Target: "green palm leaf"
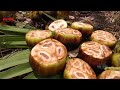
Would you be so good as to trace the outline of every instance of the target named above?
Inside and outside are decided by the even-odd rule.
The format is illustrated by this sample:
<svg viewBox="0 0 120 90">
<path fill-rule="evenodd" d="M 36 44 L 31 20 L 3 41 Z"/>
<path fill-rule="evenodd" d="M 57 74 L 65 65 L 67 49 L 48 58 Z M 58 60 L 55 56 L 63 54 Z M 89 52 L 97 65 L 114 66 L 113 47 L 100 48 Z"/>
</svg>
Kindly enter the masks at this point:
<svg viewBox="0 0 120 90">
<path fill-rule="evenodd" d="M 25 41 L 25 36 L 17 35 L 0 35 L 0 41 Z"/>
<path fill-rule="evenodd" d="M 26 45 L 25 37 L 24 36 L 16 35 L 0 35 L 0 42 L 1 40 L 0 44 L 0 48 L 28 48 L 27 43 Z"/>
<path fill-rule="evenodd" d="M 23 79 L 37 79 L 33 72 L 31 72 L 31 73 L 24 77 Z"/>
<path fill-rule="evenodd" d="M 29 49 L 21 51 L 11 54 L 8 58 L 4 58 L 2 59 L 1 57 L 0 62 L 0 70 L 2 70 L 16 65 L 22 64 L 28 62 L 29 62 L 29 53 L 30 53 Z"/>
<path fill-rule="evenodd" d="M 8 79 L 18 76 L 31 72 L 32 72 L 32 68 L 30 66 L 28 62 L 20 65 L 18 65 L 14 67 L 9 69 L 2 72 L 0 72 L 0 79 Z"/>
<path fill-rule="evenodd" d="M 6 25 L 4 26 L 0 25 L 0 31 L 1 31 L 6 34 L 17 35 L 24 35 L 31 30 L 33 29 L 20 28 L 19 28 L 15 26 L 10 26 Z"/>
</svg>

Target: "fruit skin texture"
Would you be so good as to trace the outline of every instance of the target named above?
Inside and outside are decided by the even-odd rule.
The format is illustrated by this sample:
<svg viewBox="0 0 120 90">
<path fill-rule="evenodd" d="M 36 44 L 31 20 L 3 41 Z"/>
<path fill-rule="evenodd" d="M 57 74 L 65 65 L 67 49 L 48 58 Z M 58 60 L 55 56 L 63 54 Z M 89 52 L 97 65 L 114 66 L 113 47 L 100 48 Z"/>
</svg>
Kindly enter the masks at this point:
<svg viewBox="0 0 120 90">
<path fill-rule="evenodd" d="M 57 32 L 57 30 L 55 31 L 55 34 L 54 37 L 56 39 L 62 43 L 68 48 L 68 51 L 70 48 L 75 48 L 78 47 L 82 39 L 82 33 L 77 30 L 75 30 L 70 28 L 61 29 L 62 30 L 61 32 Z M 68 34 L 68 33 L 62 33 L 62 31 L 64 31 L 67 30 L 69 32 L 71 30 L 77 31 L 79 34 Z M 60 29 L 59 30 L 60 30 Z"/>
<path fill-rule="evenodd" d="M 96 43 L 98 42 L 90 41 L 86 41 L 88 42 L 83 42 L 85 43 L 81 44 L 79 51 L 79 53 L 78 57 L 84 60 L 88 63 L 94 68 L 95 68 L 99 65 L 101 65 L 107 62 L 109 62 L 110 58 L 111 58 L 112 52 L 110 48 L 104 45 L 103 46 L 107 48 L 108 52 L 106 52 L 110 54 L 107 56 L 105 56 L 102 58 L 97 57 L 93 56 L 93 54 L 90 55 L 85 52 L 87 49 L 86 47 L 86 49 L 82 49 L 82 45 L 84 44 L 91 43 L 95 43 L 101 46 L 103 44 Z M 88 46 L 89 49 L 94 49 L 96 51 L 100 51 L 95 49 L 94 48 L 94 44 L 93 46 L 89 48 Z M 104 55 L 106 53 L 105 51 Z M 98 48 L 98 47 L 97 46 L 97 48 Z M 99 53 L 98 52 L 98 54 L 99 54 Z"/>
<path fill-rule="evenodd" d="M 114 53 L 112 56 L 112 66 L 119 67 L 120 65 L 120 53 Z"/>
<path fill-rule="evenodd" d="M 92 41 L 95 41 L 99 43 L 103 44 L 109 47 L 111 47 L 111 48 L 114 47 L 117 42 L 117 40 L 116 37 L 111 34 L 112 34 L 106 31 L 103 31 L 103 30 L 97 30 L 92 33 L 90 38 Z M 109 39 L 111 36 L 113 40 Z M 106 41 L 106 39 L 109 39 L 109 41 Z M 97 38 L 98 36 L 100 36 L 100 38 Z M 98 32 L 98 35 L 97 35 Z M 110 36 L 110 37 L 109 36 Z M 108 37 L 109 37 L 109 38 Z M 102 38 L 102 39 L 101 38 Z M 113 41 L 114 40 L 114 41 Z"/>
<path fill-rule="evenodd" d="M 120 79 L 120 71 L 110 70 L 106 70 L 104 71 L 100 74 L 99 74 L 97 78 L 100 79 Z"/>
<path fill-rule="evenodd" d="M 65 64 L 66 64 L 67 50 L 65 46 L 61 43 L 58 41 L 54 39 L 47 39 L 45 40 L 44 40 L 39 43 L 35 46 L 33 48 L 31 51 L 29 58 L 29 61 L 32 68 L 38 75 L 45 76 L 51 76 L 56 74 L 64 70 Z M 55 43 L 57 42 L 56 46 L 59 42 L 59 44 L 62 48 L 63 47 L 64 52 L 64 56 L 59 59 L 56 59 L 56 62 L 49 62 L 45 61 L 47 62 L 42 62 L 42 59 L 41 58 L 37 59 L 36 60 L 34 56 L 32 56 L 32 51 L 34 48 L 35 47 L 38 45 L 42 44 L 43 42 L 47 41 L 45 42 L 50 41 L 51 41 Z M 57 52 L 53 50 L 49 52 L 55 52 L 53 55 L 55 55 L 55 53 Z M 52 57 L 50 58 L 55 57 L 50 55 L 50 54 L 48 54 Z M 56 47 L 53 48 L 56 50 Z M 38 49 L 39 51 L 39 48 Z"/>
<path fill-rule="evenodd" d="M 84 35 L 90 35 L 93 31 L 93 26 L 89 24 L 81 22 L 77 21 L 79 22 L 74 22 L 71 24 L 71 28 L 78 30 Z"/>
<path fill-rule="evenodd" d="M 52 37 L 52 32 L 48 30 L 33 30 L 29 32 L 25 35 L 25 39 L 28 46 L 31 47 L 35 46 L 36 44 L 45 39 L 52 38 L 53 36 Z M 50 34 L 45 37 L 41 37 L 41 38 L 37 36 L 39 35 L 32 37 L 34 36 L 28 35 L 34 33 L 36 32 L 40 33 L 39 32 L 44 34 L 44 32 L 48 32 Z M 42 36 L 41 34 L 40 36 Z"/>
<path fill-rule="evenodd" d="M 78 58 L 72 58 L 67 62 L 64 72 L 64 79 L 96 79 L 96 75 L 94 71 L 93 70 L 90 65 L 83 60 Z M 78 61 L 80 62 L 75 64 L 79 64 L 75 66 L 71 65 L 76 63 L 74 63 L 75 61 L 79 62 Z M 78 72 L 77 76 L 78 74 L 78 77 L 76 77 L 75 73 L 76 73 Z"/>
</svg>

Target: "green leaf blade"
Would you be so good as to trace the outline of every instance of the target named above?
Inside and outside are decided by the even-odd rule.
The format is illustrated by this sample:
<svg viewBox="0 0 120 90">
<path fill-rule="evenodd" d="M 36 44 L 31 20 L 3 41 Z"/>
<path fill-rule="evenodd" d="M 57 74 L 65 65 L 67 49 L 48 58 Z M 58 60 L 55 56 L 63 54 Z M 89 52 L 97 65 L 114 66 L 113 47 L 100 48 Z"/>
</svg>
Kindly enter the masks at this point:
<svg viewBox="0 0 120 90">
<path fill-rule="evenodd" d="M 23 79 L 37 79 L 33 72 L 31 72 L 31 73 L 24 77 Z"/>
<path fill-rule="evenodd" d="M 1 57 L 0 61 L 0 70 L 2 70 L 16 65 L 22 64 L 28 62 L 29 62 L 29 53 L 30 53 L 29 49 L 26 50 L 17 52 L 17 53 L 13 55 L 13 53 L 10 57 L 9 55 L 9 58 L 2 59 Z"/>
<path fill-rule="evenodd" d="M 29 62 L 22 64 L 11 68 L 2 72 L 0 72 L 0 79 L 8 79 L 18 76 L 31 72 L 32 72 L 32 68 L 30 66 Z"/>
<path fill-rule="evenodd" d="M 10 26 L 6 25 L 4 26 L 0 25 L 0 31 L 1 31 L 6 34 L 17 35 L 24 35 L 31 30 L 33 29 L 20 28 L 14 26 Z"/>
</svg>

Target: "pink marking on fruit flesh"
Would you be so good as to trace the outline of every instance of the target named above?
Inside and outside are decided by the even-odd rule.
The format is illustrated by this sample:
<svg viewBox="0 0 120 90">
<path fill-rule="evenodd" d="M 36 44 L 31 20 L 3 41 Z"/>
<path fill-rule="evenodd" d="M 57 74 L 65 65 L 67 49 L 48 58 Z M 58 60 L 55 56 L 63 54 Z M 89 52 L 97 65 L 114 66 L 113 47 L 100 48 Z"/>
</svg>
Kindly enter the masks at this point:
<svg viewBox="0 0 120 90">
<path fill-rule="evenodd" d="M 87 45 L 95 45 L 95 42 L 91 42 L 87 43 L 86 41 Z"/>
<path fill-rule="evenodd" d="M 30 36 L 33 37 L 35 36 L 35 33 L 32 32 Z"/>
<path fill-rule="evenodd" d="M 88 65 L 85 66 L 86 69 L 85 69 L 88 74 L 92 75 L 93 74 Z"/>
<path fill-rule="evenodd" d="M 76 78 L 79 79 L 87 79 L 89 77 L 84 73 L 82 72 L 77 69 L 71 68 L 70 73 L 73 79 L 75 78 L 76 80 Z"/>
<path fill-rule="evenodd" d="M 53 25 L 50 27 L 55 28 Z"/>
<path fill-rule="evenodd" d="M 88 50 L 93 51 L 96 53 L 98 53 L 100 52 L 94 49 L 89 48 L 91 49 Z"/>
<path fill-rule="evenodd" d="M 82 73 L 78 72 L 76 72 L 76 75 L 79 77 L 85 78 L 85 77 Z"/>
<path fill-rule="evenodd" d="M 73 30 L 73 34 L 80 34 L 80 32 L 76 30 Z"/>
<path fill-rule="evenodd" d="M 41 55 L 47 59 L 49 59 L 49 58 L 46 54 L 42 53 L 39 54 Z"/>
<path fill-rule="evenodd" d="M 59 28 L 61 28 L 65 25 L 63 24 L 59 26 L 61 27 Z"/>
<path fill-rule="evenodd" d="M 51 42 L 49 43 L 47 43 L 42 46 L 44 47 L 49 47 L 53 44 Z"/>
<path fill-rule="evenodd" d="M 60 57 L 62 54 L 61 50 L 62 52 L 62 50 L 59 46 L 57 49 L 57 55 Z"/>
</svg>

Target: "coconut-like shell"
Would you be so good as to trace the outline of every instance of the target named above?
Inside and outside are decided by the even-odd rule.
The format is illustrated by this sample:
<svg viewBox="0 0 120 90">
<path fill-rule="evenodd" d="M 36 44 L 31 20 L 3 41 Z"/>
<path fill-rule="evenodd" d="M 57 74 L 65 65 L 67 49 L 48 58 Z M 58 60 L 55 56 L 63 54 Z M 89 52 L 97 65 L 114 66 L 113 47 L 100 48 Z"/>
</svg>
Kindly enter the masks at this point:
<svg viewBox="0 0 120 90">
<path fill-rule="evenodd" d="M 34 46 L 41 41 L 48 38 L 52 38 L 52 32 L 48 30 L 31 30 L 33 31 L 29 31 L 26 35 L 25 37 L 27 45 L 33 47 Z"/>
<path fill-rule="evenodd" d="M 58 19 L 60 20 L 53 21 L 48 27 L 48 29 L 54 32 L 56 30 L 60 28 L 67 28 L 67 26 L 68 26 L 66 21 L 62 19 Z"/>
<path fill-rule="evenodd" d="M 45 40 L 44 40 L 40 42 L 32 48 L 30 55 L 30 59 L 29 59 L 31 67 L 32 67 L 35 72 L 39 75 L 45 76 L 49 76 L 54 75 L 60 72 L 61 71 L 63 71 L 66 63 L 67 51 L 66 47 L 61 43 L 58 41 L 54 39 L 47 39 Z"/>
<path fill-rule="evenodd" d="M 54 38 L 61 42 L 67 47 L 76 47 L 74 48 L 78 47 L 81 41 L 82 37 L 82 33 L 77 30 L 70 28 L 65 28 L 63 29 L 58 29 L 55 31 L 55 35 Z"/>
<path fill-rule="evenodd" d="M 91 37 L 90 37 L 92 41 L 96 41 L 97 42 L 108 46 L 109 47 L 114 47 L 117 42 L 117 40 L 115 36 L 113 35 L 112 34 L 112 33 L 105 31 L 101 30 L 98 30 L 94 31 L 91 35 Z"/>
<path fill-rule="evenodd" d="M 64 78 L 67 79 L 96 79 L 96 75 L 94 71 L 93 70 L 90 65 L 81 59 L 77 58 L 72 58 L 67 62 L 64 72 Z"/>
<path fill-rule="evenodd" d="M 93 26 L 87 23 L 79 22 L 81 21 L 77 21 L 75 23 L 74 21 L 71 25 L 71 28 L 79 30 L 82 34 L 86 35 L 90 35 L 93 31 Z"/>
<path fill-rule="evenodd" d="M 112 54 L 112 52 L 110 48 L 105 45 L 103 45 L 99 43 L 92 41 L 88 41 L 83 43 L 82 43 L 80 47 L 79 56 L 79 57 L 89 63 L 92 67 L 97 67 L 95 66 L 100 65 L 110 60 L 110 58 Z"/>
<path fill-rule="evenodd" d="M 106 70 L 102 72 L 98 77 L 98 79 L 120 79 L 120 71 L 110 70 Z"/>
</svg>

